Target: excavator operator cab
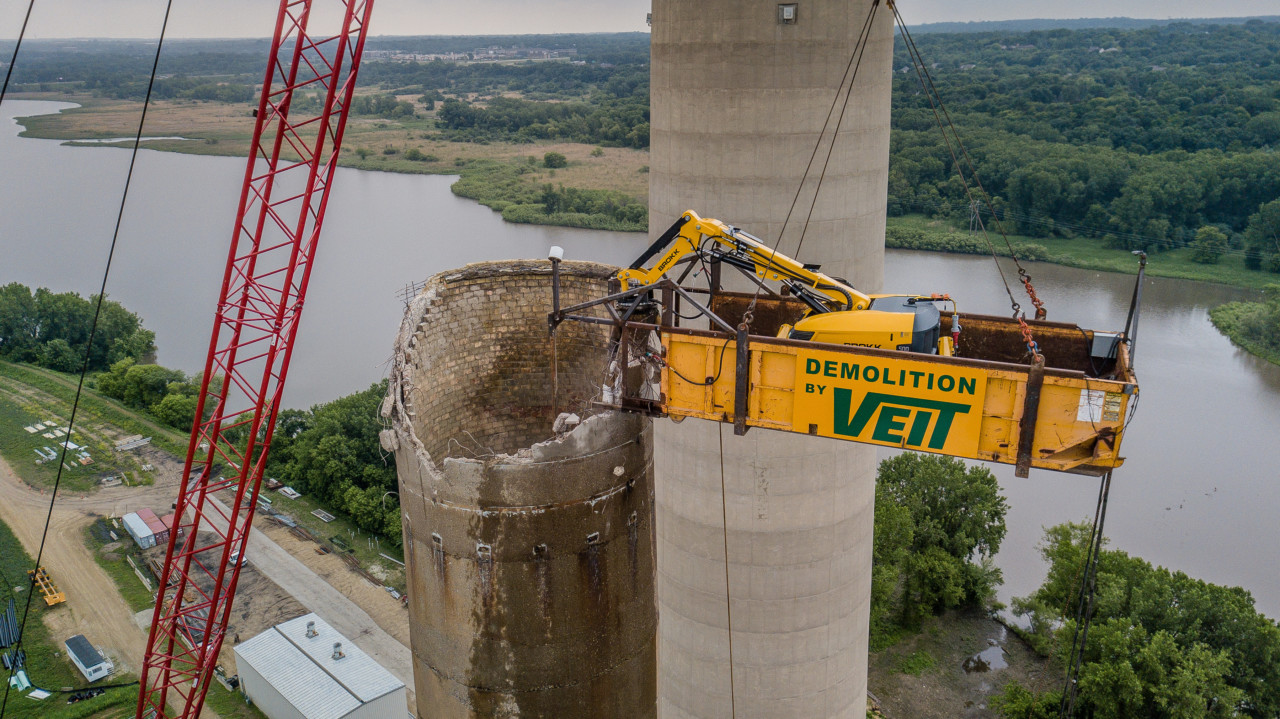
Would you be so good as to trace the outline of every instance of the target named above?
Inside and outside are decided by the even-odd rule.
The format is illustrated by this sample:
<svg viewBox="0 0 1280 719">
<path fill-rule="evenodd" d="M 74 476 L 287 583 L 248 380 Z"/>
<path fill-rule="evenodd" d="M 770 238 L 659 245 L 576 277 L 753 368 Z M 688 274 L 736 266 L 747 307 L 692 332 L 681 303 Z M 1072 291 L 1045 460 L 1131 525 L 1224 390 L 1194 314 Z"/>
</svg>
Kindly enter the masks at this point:
<svg viewBox="0 0 1280 719">
<path fill-rule="evenodd" d="M 911 352 L 915 353 L 951 355 L 953 347 L 950 337 L 941 335 L 941 315 L 934 298 L 908 295 L 872 295 L 868 310 L 853 313 L 847 312 L 812 313 L 790 326 L 782 328 L 778 336 L 790 339 Z"/>
</svg>

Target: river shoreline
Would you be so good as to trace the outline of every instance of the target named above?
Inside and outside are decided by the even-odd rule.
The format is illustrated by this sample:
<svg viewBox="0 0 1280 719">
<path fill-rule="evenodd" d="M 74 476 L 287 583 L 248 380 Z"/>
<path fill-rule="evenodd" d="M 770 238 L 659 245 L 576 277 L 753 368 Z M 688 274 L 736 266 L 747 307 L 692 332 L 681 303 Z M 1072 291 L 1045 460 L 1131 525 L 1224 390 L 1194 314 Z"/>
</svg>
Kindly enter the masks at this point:
<svg viewBox="0 0 1280 719">
<path fill-rule="evenodd" d="M 486 176 L 506 169 L 502 163 L 483 159 L 447 162 L 406 162 L 387 155 L 347 153 L 339 161 L 340 166 L 371 172 L 413 175 L 440 175 L 457 177 L 449 189 L 456 195 L 485 206 L 510 223 L 628 233 L 640 237 L 644 232 L 624 225 L 612 226 L 565 214 L 529 221 L 530 213 L 505 212 L 512 204 Z M 1147 268 L 1147 275 L 1259 290 L 1280 280 L 1280 275 L 1245 270 L 1241 259 L 1230 255 L 1218 265 L 1199 265 L 1189 262 L 1190 250 L 1185 248 L 1151 255 Z M 1038 261 L 1066 267 L 1128 275 L 1137 274 L 1138 264 L 1127 251 L 1107 249 L 1079 239 L 1041 238 L 1011 236 L 1014 247 L 1031 245 L 1044 250 Z M 178 136 L 144 138 L 143 148 L 189 155 L 244 157 L 248 138 L 242 127 L 221 137 L 198 129 Z M 132 147 L 132 140 L 114 142 L 104 141 L 121 136 L 114 128 L 88 132 L 58 127 L 56 117 L 67 117 L 62 113 L 15 118 L 23 126 L 22 137 L 57 140 L 76 147 Z M 961 234 L 957 228 L 917 215 L 888 218 L 888 228 L 920 231 L 924 240 L 909 246 L 888 241 L 886 247 L 962 255 L 947 248 L 951 237 Z M 84 108 L 125 107 L 126 103 L 87 96 L 46 93 L 14 93 L 12 99 L 71 103 Z M 507 145 L 512 152 L 540 152 L 544 149 L 577 148 L 568 154 L 587 157 L 593 146 L 561 144 L 543 146 Z M 244 119 L 223 113 L 229 105 L 206 103 L 215 109 L 201 112 L 236 122 Z M 640 202 L 648 199 L 637 195 L 634 177 L 618 185 L 611 179 L 605 188 L 629 187 Z M 471 143 L 447 143 L 459 152 L 475 150 Z M 989 239 L 998 247 L 1003 246 L 1003 239 L 993 233 Z M 552 170 L 545 179 L 564 178 Z M 631 156 L 648 151 L 626 151 Z"/>
</svg>

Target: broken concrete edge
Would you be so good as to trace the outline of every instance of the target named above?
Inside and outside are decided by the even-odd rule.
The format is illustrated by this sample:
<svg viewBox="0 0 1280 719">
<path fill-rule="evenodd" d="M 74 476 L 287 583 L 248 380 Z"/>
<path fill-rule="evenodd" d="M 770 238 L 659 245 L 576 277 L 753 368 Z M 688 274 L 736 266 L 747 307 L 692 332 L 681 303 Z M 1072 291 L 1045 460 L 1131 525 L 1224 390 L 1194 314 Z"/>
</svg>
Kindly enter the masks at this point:
<svg viewBox="0 0 1280 719">
<path fill-rule="evenodd" d="M 458 269 L 439 273 L 428 280 L 428 287 L 439 281 L 447 283 L 486 277 L 495 277 L 514 274 L 526 275 L 531 274 L 552 274 L 552 263 L 547 260 L 507 260 L 472 263 Z M 564 260 L 561 264 L 561 274 L 600 279 L 607 279 L 617 272 L 617 267 L 595 262 Z"/>
<path fill-rule="evenodd" d="M 382 449 L 393 454 L 403 449 L 409 449 L 434 482 L 441 482 L 448 474 L 456 480 L 469 475 L 475 477 L 492 472 L 501 472 L 504 466 L 518 467 L 547 463 L 580 463 L 629 443 L 638 442 L 652 434 L 644 418 L 608 410 L 589 415 L 565 434 L 555 435 L 549 426 L 548 439 L 510 453 L 500 453 L 478 458 L 447 457 L 438 465 L 414 429 L 410 396 L 415 388 L 414 377 L 416 369 L 409 361 L 422 321 L 435 302 L 441 285 L 467 280 L 510 275 L 551 274 L 551 262 L 544 260 L 517 260 L 474 263 L 435 275 L 426 282 L 422 291 L 408 302 L 395 344 L 388 396 L 381 405 L 380 414 L 391 425 L 379 434 Z M 613 276 L 617 268 L 599 263 L 563 260 L 560 270 L 563 276 L 603 279 Z M 527 490 L 521 499 L 536 502 Z M 584 499 L 594 497 L 598 492 L 588 491 Z M 562 497 L 565 490 L 553 490 Z"/>
</svg>

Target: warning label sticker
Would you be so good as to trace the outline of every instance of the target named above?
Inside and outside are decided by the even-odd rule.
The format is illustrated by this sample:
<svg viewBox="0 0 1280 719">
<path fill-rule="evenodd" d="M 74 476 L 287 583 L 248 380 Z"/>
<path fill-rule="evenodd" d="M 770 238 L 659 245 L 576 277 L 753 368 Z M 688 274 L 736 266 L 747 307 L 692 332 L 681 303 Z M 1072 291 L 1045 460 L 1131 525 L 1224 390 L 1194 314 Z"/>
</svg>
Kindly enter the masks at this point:
<svg viewBox="0 0 1280 719">
<path fill-rule="evenodd" d="M 1095 423 L 1103 422 L 1112 423 L 1120 421 L 1120 417 L 1123 404 L 1123 394 L 1116 392 L 1106 392 L 1102 390 L 1081 390 L 1077 414 L 1077 421 Z"/>
<path fill-rule="evenodd" d="M 1081 390 L 1077 416 L 1077 421 L 1094 423 L 1102 421 L 1103 408 L 1107 392 L 1100 390 Z"/>
</svg>

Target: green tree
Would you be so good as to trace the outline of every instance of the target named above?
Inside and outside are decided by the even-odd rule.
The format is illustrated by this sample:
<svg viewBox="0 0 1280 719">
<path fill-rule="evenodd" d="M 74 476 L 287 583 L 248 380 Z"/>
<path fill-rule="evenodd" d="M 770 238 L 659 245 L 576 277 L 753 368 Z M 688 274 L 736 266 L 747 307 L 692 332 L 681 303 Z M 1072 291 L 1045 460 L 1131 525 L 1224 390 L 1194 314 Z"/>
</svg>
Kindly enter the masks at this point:
<svg viewBox="0 0 1280 719">
<path fill-rule="evenodd" d="M 1246 260 L 1253 269 L 1265 269 L 1272 272 L 1280 273 L 1280 199 L 1275 199 L 1258 207 L 1257 212 L 1250 216 L 1244 234 L 1248 254 Z"/>
<path fill-rule="evenodd" d="M 899 589 L 900 579 L 912 545 L 914 528 L 910 508 L 895 501 L 885 483 L 877 481 L 876 490 L 872 567 L 871 620 L 874 632 L 882 633 L 888 630 L 886 624 L 893 609 L 892 601 Z"/>
<path fill-rule="evenodd" d="M 267 473 L 311 495 L 325 505 L 350 516 L 358 525 L 370 531 L 382 533 L 387 531 L 388 517 L 382 506 L 382 494 L 398 489 L 394 466 L 380 448 L 379 433 L 383 429 L 377 413 L 388 389 L 385 381 L 373 385 L 366 390 L 314 407 L 308 413 L 284 412 L 272 442 Z M 388 532 L 388 539 L 396 543 L 400 542 L 400 534 Z"/>
<path fill-rule="evenodd" d="M 0 288 L 0 355 L 14 361 L 33 362 L 79 371 L 87 350 L 89 370 L 105 370 L 110 364 L 126 357 L 140 359 L 155 353 L 154 334 L 142 328 L 140 318 L 116 302 L 104 299 L 99 312 L 96 295 L 87 300 L 74 293 L 56 293 L 41 287 L 33 292 L 24 285 L 12 283 Z M 87 347 L 95 313 L 99 314 L 92 347 Z M 81 359 L 72 363 L 68 348 Z"/>
<path fill-rule="evenodd" d="M 1204 226 L 1197 231 L 1192 246 L 1192 261 L 1203 264 L 1217 264 L 1228 245 L 1228 236 L 1217 228 L 1212 226 Z"/>
<path fill-rule="evenodd" d="M 194 421 L 198 400 L 198 396 L 172 393 L 164 396 L 160 401 L 149 408 L 150 413 L 162 422 L 184 432 L 190 432 Z"/>
<path fill-rule="evenodd" d="M 939 610 L 966 605 L 978 605 L 988 600 L 1001 577 L 990 561 L 1007 532 L 1004 520 L 1007 506 L 993 474 L 983 467 L 966 468 L 963 462 L 949 457 L 905 453 L 881 462 L 878 475 L 879 497 L 906 510 L 910 515 L 911 540 L 901 564 L 899 600 L 902 622 L 912 625 Z"/>
<path fill-rule="evenodd" d="M 110 397 L 122 400 L 124 392 L 124 381 L 127 371 L 137 363 L 133 358 L 124 358 L 112 364 L 110 370 L 97 376 L 96 381 L 98 390 Z"/>
<path fill-rule="evenodd" d="M 545 168 L 562 168 L 568 166 L 567 158 L 563 154 L 556 152 L 548 152 L 544 154 L 543 163 Z"/>
<path fill-rule="evenodd" d="M 1015 682 L 1011 682 L 1005 686 L 1001 693 L 992 699 L 991 706 L 1003 719 L 1060 719 L 1061 694 L 1055 691 L 1047 692 L 1037 695 Z"/>
<path fill-rule="evenodd" d="M 1214 585 L 1158 567 L 1118 550 L 1105 549 L 1099 554 L 1094 622 L 1083 657 L 1080 682 L 1080 704 L 1086 717 L 1273 717 L 1280 713 L 1280 626 L 1255 610 L 1252 597 L 1244 589 Z M 1051 642 L 1036 645 L 1065 659 L 1075 636 L 1075 620 L 1063 615 L 1073 612 L 1091 533 L 1087 524 L 1064 524 L 1047 529 L 1039 550 L 1050 564 L 1045 581 L 1033 595 L 1015 600 L 1015 613 L 1030 617 L 1032 626 Z"/>
<path fill-rule="evenodd" d="M 83 360 L 80 354 L 73 349 L 65 340 L 58 338 L 45 344 L 40 362 L 44 366 L 55 371 L 71 373 L 81 371 Z"/>
<path fill-rule="evenodd" d="M 35 303 L 30 288 L 15 282 L 0 287 L 0 354 L 14 361 L 27 362 L 35 360 L 39 352 L 38 326 L 35 315 Z"/>
<path fill-rule="evenodd" d="M 135 365 L 129 368 L 125 374 L 121 399 L 127 405 L 139 408 L 148 408 L 160 402 L 169 392 L 170 384 L 184 382 L 186 378 L 181 371 L 168 369 L 161 366 L 153 365 Z"/>
<path fill-rule="evenodd" d="M 1267 358 L 1280 365 L 1280 285 L 1273 284 L 1264 289 L 1264 302 L 1235 302 L 1213 308 L 1210 313 L 1214 325 L 1237 344 L 1254 353 Z"/>
<path fill-rule="evenodd" d="M 1245 693 L 1227 682 L 1233 664 L 1227 651 L 1215 651 L 1202 642 L 1179 642 L 1165 629 L 1150 633 L 1140 624 L 1123 619 L 1112 618 L 1095 625 L 1086 649 L 1079 682 L 1079 699 L 1097 719 L 1124 719 L 1140 716 L 1174 719 L 1200 717 L 1220 719 L 1237 716 Z"/>
</svg>

